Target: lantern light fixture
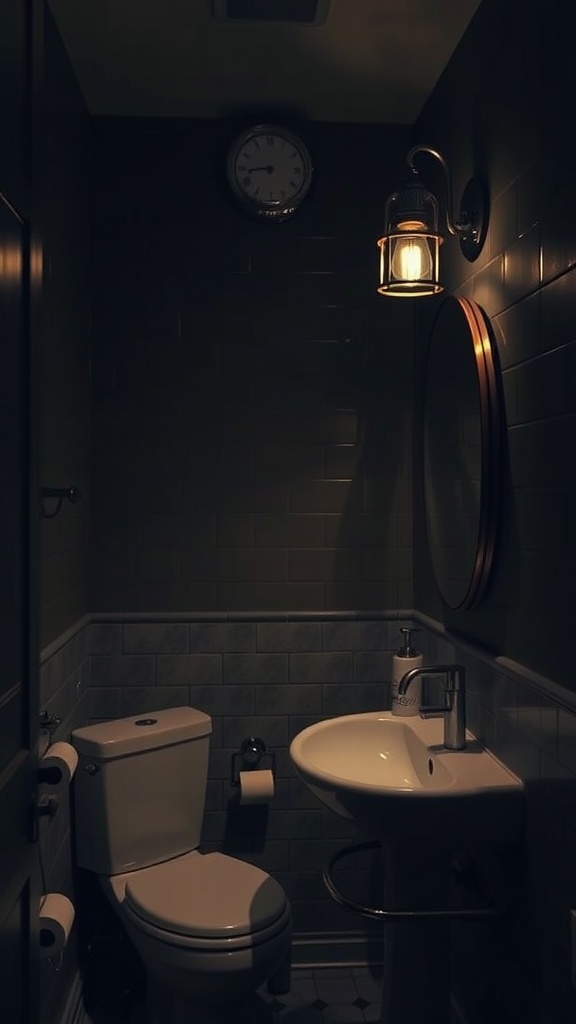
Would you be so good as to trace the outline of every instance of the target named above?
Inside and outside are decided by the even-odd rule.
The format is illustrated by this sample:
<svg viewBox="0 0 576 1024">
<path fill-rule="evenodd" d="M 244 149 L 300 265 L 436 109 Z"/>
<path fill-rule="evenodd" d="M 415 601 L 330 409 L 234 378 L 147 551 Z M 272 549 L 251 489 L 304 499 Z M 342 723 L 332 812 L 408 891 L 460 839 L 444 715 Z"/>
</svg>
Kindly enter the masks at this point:
<svg viewBox="0 0 576 1024">
<path fill-rule="evenodd" d="M 417 297 L 436 294 L 444 290 L 440 280 L 440 246 L 444 240 L 439 228 L 439 203 L 435 196 L 423 184 L 414 165 L 414 157 L 421 152 L 427 153 L 441 164 L 446 184 L 446 199 L 445 222 L 448 233 L 459 238 L 461 251 L 468 261 L 473 262 L 480 254 L 485 240 L 488 222 L 488 203 L 485 185 L 479 177 L 471 177 L 464 190 L 458 219 L 453 218 L 452 185 L 450 172 L 445 159 L 439 151 L 428 145 L 420 144 L 411 148 L 406 157 L 411 176 L 387 200 L 385 210 L 386 232 L 377 242 L 380 249 L 380 281 L 378 289 L 379 294 L 403 297 Z"/>
</svg>

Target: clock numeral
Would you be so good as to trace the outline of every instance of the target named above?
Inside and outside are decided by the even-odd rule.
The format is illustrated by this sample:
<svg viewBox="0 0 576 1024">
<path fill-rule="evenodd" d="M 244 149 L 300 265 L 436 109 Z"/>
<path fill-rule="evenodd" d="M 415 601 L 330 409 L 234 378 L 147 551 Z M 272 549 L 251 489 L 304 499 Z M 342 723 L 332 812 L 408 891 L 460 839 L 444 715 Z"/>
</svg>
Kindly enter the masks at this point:
<svg viewBox="0 0 576 1024">
<path fill-rule="evenodd" d="M 302 172 L 302 167 L 298 166 L 297 166 L 293 168 L 293 174 L 297 176 L 301 175 L 303 171 Z"/>
<path fill-rule="evenodd" d="M 268 136 L 267 135 L 266 140 L 267 145 L 273 147 L 275 143 L 275 138 L 272 136 Z"/>
</svg>

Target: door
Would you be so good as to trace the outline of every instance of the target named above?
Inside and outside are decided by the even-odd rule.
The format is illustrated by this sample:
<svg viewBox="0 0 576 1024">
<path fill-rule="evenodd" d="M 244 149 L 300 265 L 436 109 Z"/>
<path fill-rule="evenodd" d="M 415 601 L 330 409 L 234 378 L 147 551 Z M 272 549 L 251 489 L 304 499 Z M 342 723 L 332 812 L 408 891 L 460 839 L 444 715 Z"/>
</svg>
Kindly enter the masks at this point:
<svg viewBox="0 0 576 1024">
<path fill-rule="evenodd" d="M 38 1024 L 38 882 L 36 831 L 36 776 L 38 727 L 37 582 L 37 505 L 32 467 L 32 402 L 31 338 L 36 326 L 40 271 L 30 272 L 32 206 L 33 124 L 40 89 L 42 5 L 36 0 L 0 0 L 0 259 L 0 1022 L 8 1024 Z"/>
<path fill-rule="evenodd" d="M 37 1019 L 37 882 L 36 873 L 35 812 L 36 727 L 32 724 L 36 714 L 37 676 L 33 656 L 34 645 L 32 604 L 29 571 L 31 563 L 29 480 L 29 393 L 27 251 L 26 226 L 0 193 L 0 613 L 0 1020 L 16 1024 L 33 1024 Z"/>
</svg>

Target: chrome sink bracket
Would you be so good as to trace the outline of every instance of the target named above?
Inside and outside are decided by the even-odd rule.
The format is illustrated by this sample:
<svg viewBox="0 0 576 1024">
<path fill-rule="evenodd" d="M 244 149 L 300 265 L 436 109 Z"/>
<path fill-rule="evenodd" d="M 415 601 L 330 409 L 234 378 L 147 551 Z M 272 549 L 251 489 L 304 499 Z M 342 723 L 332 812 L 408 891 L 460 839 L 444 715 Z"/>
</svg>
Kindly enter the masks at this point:
<svg viewBox="0 0 576 1024">
<path fill-rule="evenodd" d="M 361 904 L 342 893 L 338 888 L 332 877 L 332 870 L 339 861 L 360 851 L 379 848 L 383 844 L 378 840 L 372 840 L 345 847 L 336 853 L 323 867 L 323 881 L 330 895 L 340 906 L 358 913 L 363 916 L 385 923 L 405 922 L 412 920 L 443 920 L 456 919 L 468 921 L 499 918 L 506 916 L 505 908 L 492 906 L 469 908 L 412 909 L 400 910 L 390 910 L 380 907 L 373 907 Z"/>
</svg>

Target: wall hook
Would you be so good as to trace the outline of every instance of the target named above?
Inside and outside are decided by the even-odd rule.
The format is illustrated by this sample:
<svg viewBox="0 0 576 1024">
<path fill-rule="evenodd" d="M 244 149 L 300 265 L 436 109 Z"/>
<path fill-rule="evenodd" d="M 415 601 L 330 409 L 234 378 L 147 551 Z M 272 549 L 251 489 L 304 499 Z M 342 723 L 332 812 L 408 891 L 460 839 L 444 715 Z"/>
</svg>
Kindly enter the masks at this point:
<svg viewBox="0 0 576 1024">
<path fill-rule="evenodd" d="M 67 488 L 62 488 L 42 487 L 41 491 L 42 507 L 42 514 L 43 518 L 54 518 L 60 510 L 64 497 L 74 504 L 81 500 L 81 489 L 73 485 Z M 45 509 L 43 501 L 49 498 L 57 499 L 57 504 L 53 511 L 49 513 Z"/>
</svg>

